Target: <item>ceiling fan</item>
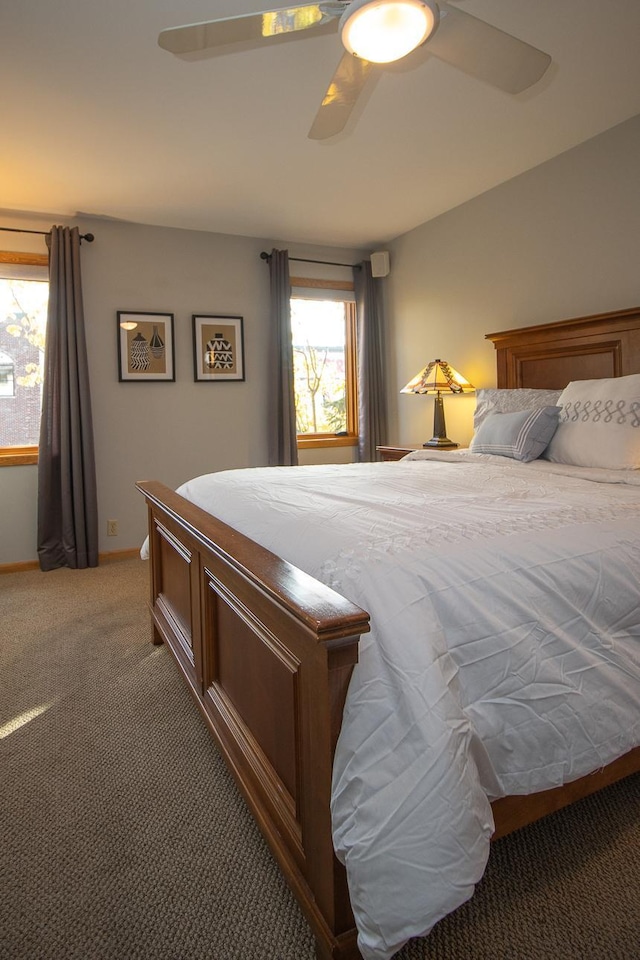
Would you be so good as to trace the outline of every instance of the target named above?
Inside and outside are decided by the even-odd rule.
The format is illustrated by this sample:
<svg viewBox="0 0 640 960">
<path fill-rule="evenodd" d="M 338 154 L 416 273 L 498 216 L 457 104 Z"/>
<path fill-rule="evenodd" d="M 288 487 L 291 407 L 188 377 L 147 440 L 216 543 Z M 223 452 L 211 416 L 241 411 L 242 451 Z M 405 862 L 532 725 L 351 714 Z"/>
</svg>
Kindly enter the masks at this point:
<svg viewBox="0 0 640 960">
<path fill-rule="evenodd" d="M 339 31 L 345 50 L 329 85 L 308 135 L 310 139 L 324 140 L 343 130 L 368 78 L 387 64 L 400 60 L 425 43 L 429 53 L 473 76 L 511 94 L 521 93 L 540 79 L 551 62 L 549 55 L 442 0 L 321 0 L 315 2 L 166 29 L 158 37 L 160 47 L 180 56 L 245 49 L 276 41 L 301 39 Z"/>
</svg>

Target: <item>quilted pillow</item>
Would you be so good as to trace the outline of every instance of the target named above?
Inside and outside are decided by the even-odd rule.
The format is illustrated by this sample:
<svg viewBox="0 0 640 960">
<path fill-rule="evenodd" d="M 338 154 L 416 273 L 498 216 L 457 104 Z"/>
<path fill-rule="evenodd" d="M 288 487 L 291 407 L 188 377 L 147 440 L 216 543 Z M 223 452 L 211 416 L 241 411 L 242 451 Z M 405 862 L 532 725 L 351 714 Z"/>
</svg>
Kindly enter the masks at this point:
<svg viewBox="0 0 640 960">
<path fill-rule="evenodd" d="M 506 413 L 497 413 L 489 414 L 480 425 L 471 442 L 470 452 L 498 455 L 525 462 L 537 459 L 547 447 L 557 427 L 560 407 L 548 405 L 538 409 Z"/>
<path fill-rule="evenodd" d="M 617 469 L 640 469 L 640 373 L 622 377 L 570 382 L 557 401 L 562 409 L 557 430 L 545 454 L 545 459 L 555 462 L 584 466 Z"/>
<path fill-rule="evenodd" d="M 555 405 L 558 401 L 561 391 L 557 390 L 520 388 L 513 389 L 501 388 L 477 388 L 476 393 L 476 407 L 474 415 L 474 430 L 478 429 L 483 420 L 491 413 L 507 413 L 519 411 L 528 411 L 548 405 Z"/>
</svg>

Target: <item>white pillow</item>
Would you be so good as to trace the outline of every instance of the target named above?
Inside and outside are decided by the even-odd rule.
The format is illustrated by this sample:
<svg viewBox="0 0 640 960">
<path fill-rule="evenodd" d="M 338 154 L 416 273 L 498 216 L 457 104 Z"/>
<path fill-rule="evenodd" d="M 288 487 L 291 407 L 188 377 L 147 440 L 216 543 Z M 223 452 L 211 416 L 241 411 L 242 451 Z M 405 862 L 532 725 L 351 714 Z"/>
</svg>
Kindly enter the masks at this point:
<svg viewBox="0 0 640 960">
<path fill-rule="evenodd" d="M 553 462 L 583 466 L 616 469 L 640 469 L 640 373 L 629 376 L 571 382 L 560 395 L 558 405 L 562 408 L 557 429 L 543 457 Z"/>
<path fill-rule="evenodd" d="M 518 388 L 514 389 L 498 388 L 478 388 L 476 392 L 476 407 L 474 415 L 474 431 L 476 431 L 482 422 L 489 414 L 519 412 L 557 404 L 561 391 L 557 390 Z"/>
</svg>

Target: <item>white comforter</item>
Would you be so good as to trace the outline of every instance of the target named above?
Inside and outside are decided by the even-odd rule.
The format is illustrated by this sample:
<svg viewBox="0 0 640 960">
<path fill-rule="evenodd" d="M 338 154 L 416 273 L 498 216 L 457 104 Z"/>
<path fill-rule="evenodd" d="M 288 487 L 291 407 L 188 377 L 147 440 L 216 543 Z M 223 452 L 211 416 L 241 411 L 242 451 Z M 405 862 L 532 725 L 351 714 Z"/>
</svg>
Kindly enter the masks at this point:
<svg viewBox="0 0 640 960">
<path fill-rule="evenodd" d="M 485 868 L 493 826 L 489 798 L 536 791 L 575 779 L 609 762 L 640 742 L 640 476 L 634 471 L 588 471 L 545 463 L 519 464 L 503 458 L 457 452 L 430 460 L 421 453 L 397 463 L 240 470 L 202 476 L 180 487 L 180 493 L 348 597 L 371 613 L 371 633 L 362 639 L 335 758 L 332 811 L 335 849 L 346 866 L 361 951 L 366 960 L 386 960 L 412 936 L 425 935 L 437 921 L 469 897 Z"/>
</svg>

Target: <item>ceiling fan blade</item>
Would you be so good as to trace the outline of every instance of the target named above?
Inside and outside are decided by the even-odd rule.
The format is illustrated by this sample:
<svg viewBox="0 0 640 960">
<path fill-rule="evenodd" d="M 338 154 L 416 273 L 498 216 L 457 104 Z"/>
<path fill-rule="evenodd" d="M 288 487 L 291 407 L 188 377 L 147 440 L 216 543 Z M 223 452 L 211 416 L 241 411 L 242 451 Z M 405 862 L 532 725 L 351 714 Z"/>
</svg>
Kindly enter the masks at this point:
<svg viewBox="0 0 640 960">
<path fill-rule="evenodd" d="M 428 52 L 469 74 L 511 94 L 519 93 L 536 83 L 543 76 L 551 61 L 549 55 L 501 30 L 446 3 L 440 3 L 441 17 L 438 28 L 425 45 Z"/>
<path fill-rule="evenodd" d="M 285 8 L 165 29 L 159 34 L 158 43 L 161 48 L 177 55 L 189 54 L 224 47 L 231 44 L 251 42 L 256 44 L 298 33 L 306 36 L 336 31 L 338 26 L 337 14 L 323 9 L 318 3 L 294 7 Z"/>
<path fill-rule="evenodd" d="M 323 100 L 308 135 L 309 139 L 322 140 L 334 136 L 343 130 L 359 97 L 363 91 L 368 79 L 377 72 L 374 64 L 345 52 L 343 55 L 328 87 Z"/>
</svg>

